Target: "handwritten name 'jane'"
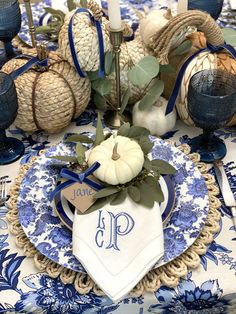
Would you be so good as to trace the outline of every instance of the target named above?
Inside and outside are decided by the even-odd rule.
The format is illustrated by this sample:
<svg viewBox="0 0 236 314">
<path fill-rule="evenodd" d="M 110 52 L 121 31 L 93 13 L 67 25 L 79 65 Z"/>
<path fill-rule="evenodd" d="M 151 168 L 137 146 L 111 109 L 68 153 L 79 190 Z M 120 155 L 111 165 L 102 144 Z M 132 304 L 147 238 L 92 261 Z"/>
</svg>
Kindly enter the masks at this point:
<svg viewBox="0 0 236 314">
<path fill-rule="evenodd" d="M 80 189 L 75 189 L 73 190 L 73 194 L 71 198 L 69 199 L 73 201 L 74 200 L 79 197 L 90 197 L 96 193 L 96 191 L 92 189 L 88 188 L 83 189 L 79 188 Z"/>
</svg>

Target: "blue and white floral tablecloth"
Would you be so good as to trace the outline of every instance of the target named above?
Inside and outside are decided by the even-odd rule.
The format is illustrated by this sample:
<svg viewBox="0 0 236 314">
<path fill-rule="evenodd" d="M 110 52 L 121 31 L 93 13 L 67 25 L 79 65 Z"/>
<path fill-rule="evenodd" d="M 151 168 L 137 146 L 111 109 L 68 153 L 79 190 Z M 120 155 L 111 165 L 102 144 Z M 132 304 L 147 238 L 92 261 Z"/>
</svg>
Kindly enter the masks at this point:
<svg viewBox="0 0 236 314">
<path fill-rule="evenodd" d="M 0 313 L 13 313 L 58 314 L 63 313 L 67 314 L 93 313 L 102 314 L 109 313 L 126 314 L 169 313 L 187 314 L 236 313 L 236 232 L 232 222 L 230 210 L 223 205 L 220 207 L 221 216 L 219 233 L 215 237 L 206 254 L 201 257 L 201 264 L 198 269 L 188 273 L 187 278 L 183 279 L 176 288 L 168 288 L 163 286 L 154 293 L 150 293 L 137 298 L 126 297 L 115 305 L 106 297 L 99 297 L 92 293 L 85 295 L 78 294 L 72 284 L 65 285 L 58 279 L 50 278 L 46 273 L 40 272 L 36 269 L 32 260 L 23 256 L 22 251 L 15 246 L 15 238 L 9 233 L 9 226 L 6 220 L 7 207 L 0 206 Z M 19 138 L 24 142 L 26 149 L 22 159 L 9 166 L 0 166 L 0 176 L 8 175 L 12 184 L 18 174 L 20 163 L 27 163 L 32 156 L 37 156 L 40 150 L 45 149 L 58 142 L 63 138 L 64 134 L 48 135 L 42 132 L 37 132 L 31 135 L 17 129 L 12 126 L 8 133 Z M 228 152 L 224 160 L 228 177 L 235 196 L 236 196 L 236 127 L 217 131 L 218 135 L 226 141 Z M 75 132 L 94 131 L 96 123 L 96 114 L 92 111 L 88 111 L 83 114 L 67 128 L 64 132 Z M 173 139 L 178 143 L 187 143 L 189 138 L 199 133 L 199 129 L 189 127 L 178 121 L 173 131 L 166 135 L 165 139 Z M 229 10 L 229 4 L 227 0 L 219 20 L 222 25 L 234 27 L 236 25 L 234 13 Z M 37 4 L 34 14 L 36 20 L 42 11 L 42 4 Z M 143 5 L 144 0 L 128 1 L 136 6 Z M 178 249 L 177 245 L 173 244 L 173 251 Z M 192 219 L 187 215 L 186 223 Z M 129 9 L 123 12 L 129 16 Z M 161 5 L 165 1 L 155 1 Z M 149 4 L 153 1 L 144 1 Z M 23 22 L 23 33 L 25 26 Z"/>
<path fill-rule="evenodd" d="M 176 288 L 168 288 L 163 286 L 154 293 L 149 293 L 137 298 L 126 298 L 114 305 L 107 297 L 99 297 L 92 293 L 85 295 L 78 294 L 72 284 L 65 285 L 58 279 L 52 279 L 46 274 L 38 271 L 35 267 L 32 259 L 25 258 L 20 250 L 15 246 L 15 238 L 9 233 L 8 224 L 6 220 L 7 207 L 0 207 L 0 313 L 39 313 L 48 314 L 53 313 L 57 314 L 62 313 L 74 314 L 85 313 L 110 313 L 129 314 L 166 313 L 192 314 L 199 313 L 205 314 L 218 313 L 236 313 L 236 230 L 234 229 L 229 209 L 222 205 L 220 209 L 221 214 L 220 231 L 215 237 L 206 254 L 201 257 L 201 264 L 198 269 L 188 273 L 187 278 L 183 279 Z M 24 157 L 19 161 L 9 166 L 0 166 L 0 176 L 9 175 L 12 183 L 18 172 L 20 163 L 28 162 L 31 156 L 36 156 L 41 149 L 45 149 L 60 141 L 64 134 L 53 135 L 49 136 L 42 132 L 37 132 L 31 135 L 12 127 L 8 132 L 24 141 L 26 149 Z M 231 128 L 217 131 L 221 138 L 227 142 L 228 153 L 224 160 L 228 177 L 233 190 L 236 196 L 236 128 Z M 69 132 L 95 131 L 96 115 L 92 110 L 83 114 L 64 131 Z M 178 143 L 187 143 L 189 138 L 199 133 L 199 129 L 186 126 L 179 120 L 173 131 L 166 135 L 166 139 L 171 138 Z M 192 220 L 188 214 L 186 223 Z M 173 251 L 179 248 L 173 243 Z"/>
</svg>

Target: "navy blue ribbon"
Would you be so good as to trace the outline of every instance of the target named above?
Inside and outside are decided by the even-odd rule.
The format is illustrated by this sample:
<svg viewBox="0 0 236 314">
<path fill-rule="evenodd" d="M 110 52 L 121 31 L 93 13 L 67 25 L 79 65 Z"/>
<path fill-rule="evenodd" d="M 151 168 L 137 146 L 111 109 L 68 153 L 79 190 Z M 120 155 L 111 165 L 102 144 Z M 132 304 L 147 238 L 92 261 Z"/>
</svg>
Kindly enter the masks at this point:
<svg viewBox="0 0 236 314">
<path fill-rule="evenodd" d="M 48 59 L 40 60 L 39 61 L 38 57 L 35 57 L 27 55 L 22 55 L 18 56 L 14 59 L 21 58 L 25 58 L 30 60 L 25 64 L 16 70 L 11 73 L 11 76 L 13 80 L 17 79 L 17 77 L 18 77 L 26 72 L 34 66 L 45 67 L 49 66 L 48 65 Z"/>
<path fill-rule="evenodd" d="M 80 66 L 79 62 L 75 48 L 73 32 L 73 22 L 74 16 L 78 13 L 84 13 L 84 12 L 88 13 L 91 21 L 95 26 L 97 31 L 98 37 L 99 52 L 100 64 L 98 75 L 100 79 L 101 78 L 104 77 L 104 67 L 105 59 L 104 46 L 102 29 L 101 24 L 98 20 L 95 20 L 91 13 L 86 9 L 84 8 L 80 8 L 76 10 L 74 14 L 71 18 L 69 23 L 68 32 L 69 44 L 73 61 L 76 69 L 80 77 L 86 77 Z"/>
<path fill-rule="evenodd" d="M 236 59 L 236 51 L 232 46 L 228 44 L 224 44 L 219 46 L 215 46 L 208 44 L 207 47 L 199 50 L 192 55 L 184 62 L 179 71 L 177 76 L 173 90 L 168 101 L 168 102 L 165 114 L 166 115 L 173 111 L 182 81 L 185 72 L 190 62 L 197 56 L 202 52 L 204 52 L 208 51 L 212 53 L 216 53 L 220 51 L 225 50 L 235 59 Z"/>
<path fill-rule="evenodd" d="M 88 176 L 89 176 L 100 167 L 100 163 L 96 162 L 84 172 L 82 173 L 75 173 L 67 168 L 63 168 L 60 173 L 61 177 L 66 179 L 69 181 L 64 182 L 57 186 L 51 194 L 50 197 L 50 201 L 52 201 L 54 197 L 64 189 L 69 186 L 77 182 L 81 184 L 84 182 L 94 189 L 96 190 L 100 190 L 105 187 L 104 186 L 88 178 Z"/>
</svg>

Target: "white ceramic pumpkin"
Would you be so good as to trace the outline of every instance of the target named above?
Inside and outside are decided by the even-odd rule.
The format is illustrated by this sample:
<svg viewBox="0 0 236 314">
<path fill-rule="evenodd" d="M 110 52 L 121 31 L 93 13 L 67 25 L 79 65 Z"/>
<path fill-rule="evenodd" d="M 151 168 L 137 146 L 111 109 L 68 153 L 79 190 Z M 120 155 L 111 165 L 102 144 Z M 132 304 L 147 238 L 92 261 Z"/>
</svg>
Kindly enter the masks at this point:
<svg viewBox="0 0 236 314">
<path fill-rule="evenodd" d="M 130 181 L 139 174 L 143 167 L 144 161 L 144 154 L 139 144 L 130 138 L 117 135 L 119 136 L 112 136 L 91 150 L 88 160 L 89 167 L 96 162 L 100 162 L 100 167 L 94 172 L 94 176 L 95 176 L 100 180 L 109 184 L 113 185 L 124 184 Z"/>
<path fill-rule="evenodd" d="M 152 36 L 163 27 L 166 25 L 168 21 L 172 18 L 171 12 L 168 8 L 168 10 L 164 9 L 158 10 L 159 9 L 154 9 L 149 12 L 145 17 L 140 20 L 140 34 L 143 42 L 148 46 L 150 42 Z"/>
<path fill-rule="evenodd" d="M 141 111 L 138 106 L 139 106 L 139 102 L 135 104 L 134 108 L 133 109 L 133 125 L 144 127 L 148 129 L 152 135 L 161 136 L 163 135 L 174 128 L 176 121 L 176 111 L 175 109 L 170 113 L 166 116 L 165 113 L 167 105 L 167 100 L 161 96 L 156 103 L 149 110 Z"/>
</svg>

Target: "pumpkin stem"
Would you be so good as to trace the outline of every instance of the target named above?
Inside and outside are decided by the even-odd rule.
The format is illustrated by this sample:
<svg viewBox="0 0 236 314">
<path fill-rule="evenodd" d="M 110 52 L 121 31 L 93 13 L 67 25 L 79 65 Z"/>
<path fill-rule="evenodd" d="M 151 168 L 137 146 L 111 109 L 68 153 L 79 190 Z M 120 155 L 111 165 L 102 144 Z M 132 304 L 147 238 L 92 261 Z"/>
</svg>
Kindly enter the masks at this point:
<svg viewBox="0 0 236 314">
<path fill-rule="evenodd" d="M 169 19 L 173 18 L 172 13 L 170 8 L 168 8 L 167 11 L 163 16 L 168 20 L 171 20 Z"/>
<path fill-rule="evenodd" d="M 113 149 L 112 159 L 114 160 L 118 160 L 120 157 L 120 156 L 117 151 L 118 143 L 116 143 Z"/>
</svg>

